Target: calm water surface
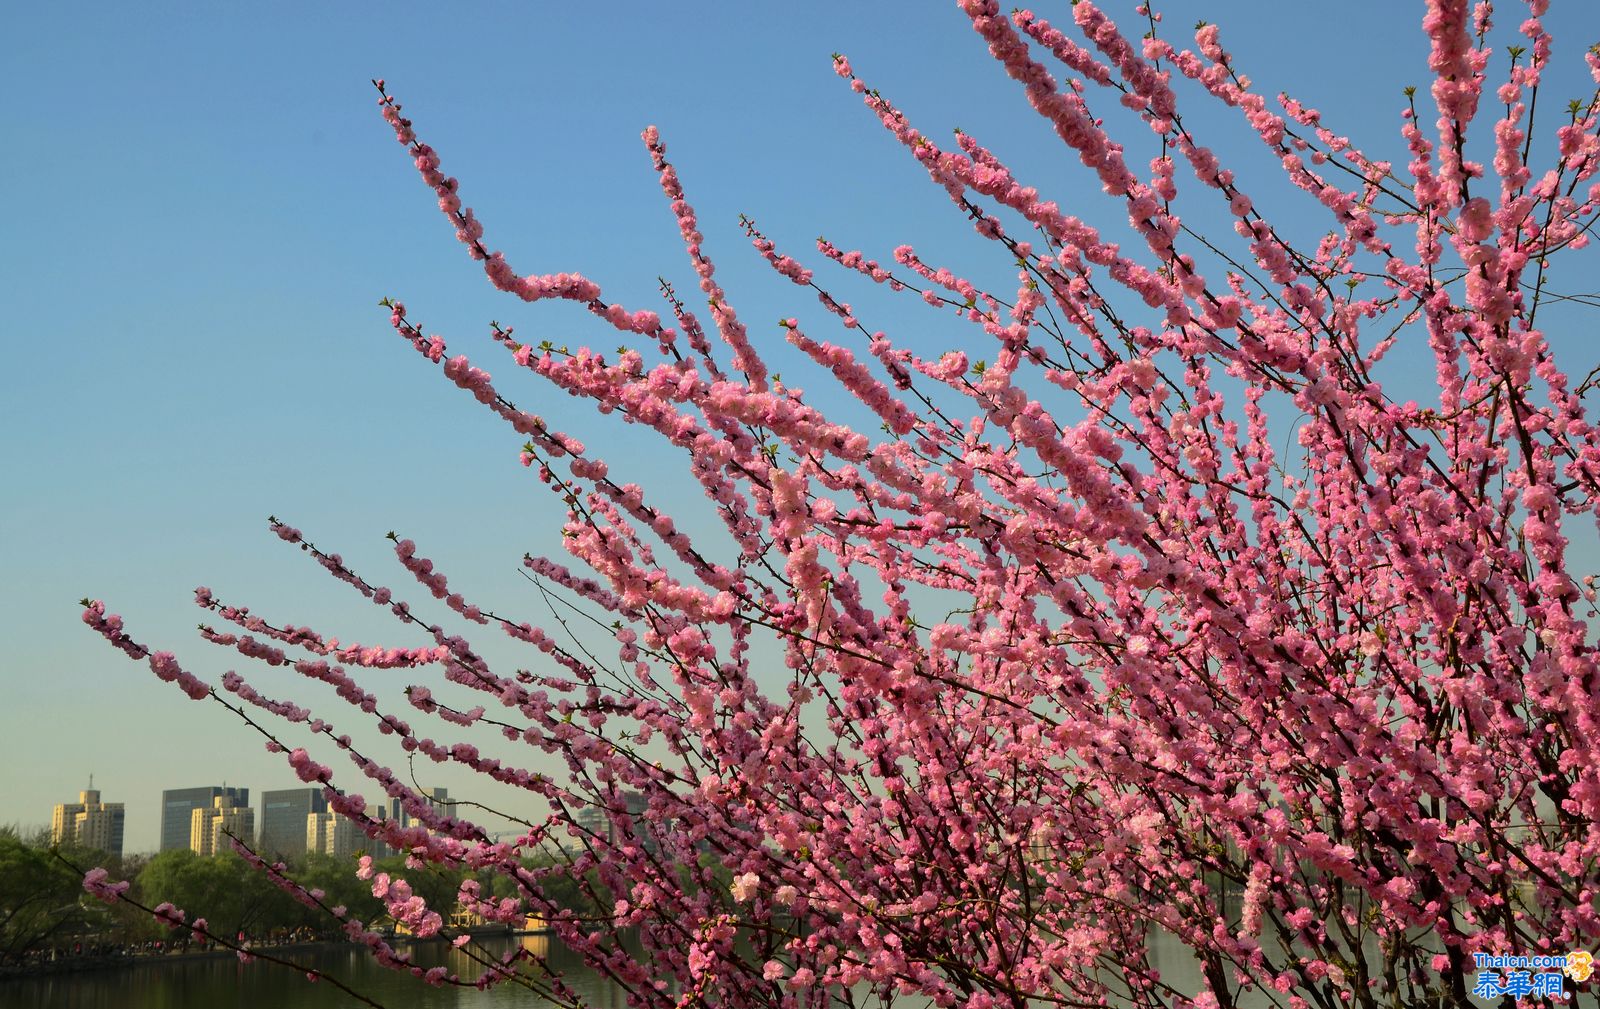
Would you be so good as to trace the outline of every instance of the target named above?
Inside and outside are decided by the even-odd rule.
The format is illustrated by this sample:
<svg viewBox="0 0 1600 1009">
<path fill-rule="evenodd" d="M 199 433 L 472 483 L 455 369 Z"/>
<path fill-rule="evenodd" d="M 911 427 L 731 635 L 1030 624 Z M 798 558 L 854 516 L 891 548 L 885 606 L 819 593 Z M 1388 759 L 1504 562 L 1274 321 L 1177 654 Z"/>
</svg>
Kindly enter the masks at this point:
<svg viewBox="0 0 1600 1009">
<path fill-rule="evenodd" d="M 139 965 L 0 982 L 0 1006 L 4 1009 L 349 1009 L 365 1005 L 324 982 L 310 983 L 301 975 L 280 966 L 259 961 L 244 965 L 232 957 Z M 534 993 L 506 983 L 488 992 L 455 988 L 431 988 L 409 975 L 401 975 L 377 965 L 365 951 L 352 946 L 288 951 L 278 955 L 335 976 L 389 1009 L 453 1009 L 459 1007 L 539 1006 L 543 1001 Z M 519 943 L 550 959 L 570 986 L 584 993 L 598 1009 L 624 1009 L 625 1002 L 619 989 L 584 966 L 578 957 L 546 936 L 488 937 L 478 945 L 498 957 Z M 442 943 L 421 943 L 411 948 L 417 964 L 426 967 L 442 964 L 464 977 L 476 977 L 482 969 L 465 954 Z"/>
<path fill-rule="evenodd" d="M 365 1005 L 325 983 L 308 983 L 301 974 L 261 961 L 243 965 L 232 957 L 159 963 L 0 982 L 0 1009 L 351 1009 Z M 336 976 L 388 1009 L 501 1009 L 508 1006 L 535 1007 L 544 1003 L 536 994 L 507 983 L 485 993 L 470 989 L 428 987 L 409 975 L 401 975 L 378 966 L 364 951 L 350 946 L 285 952 L 285 958 Z M 598 1009 L 626 1009 L 621 990 L 585 966 L 577 956 L 546 936 L 486 938 L 479 945 L 497 958 L 518 944 L 549 958 L 553 966 Z M 1167 936 L 1154 940 L 1151 958 L 1165 980 L 1181 991 L 1194 992 L 1200 988 L 1199 970 L 1187 951 Z M 481 969 L 464 954 L 441 943 L 422 943 L 412 948 L 417 962 L 424 967 L 442 964 L 464 977 L 476 977 Z"/>
</svg>

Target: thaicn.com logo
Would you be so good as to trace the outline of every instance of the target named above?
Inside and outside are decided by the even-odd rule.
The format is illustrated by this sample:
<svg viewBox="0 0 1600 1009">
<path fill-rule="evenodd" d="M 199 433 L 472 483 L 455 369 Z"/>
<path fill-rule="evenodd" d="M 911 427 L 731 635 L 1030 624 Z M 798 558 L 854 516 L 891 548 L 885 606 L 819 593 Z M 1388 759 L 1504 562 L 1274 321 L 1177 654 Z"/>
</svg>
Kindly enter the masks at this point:
<svg viewBox="0 0 1600 1009">
<path fill-rule="evenodd" d="M 1508 995 L 1515 999 L 1544 998 L 1559 1000 L 1567 998 L 1565 982 L 1569 980 L 1580 984 L 1588 981 L 1595 970 L 1595 956 L 1587 951 L 1576 951 L 1561 955 L 1497 955 L 1473 953 L 1476 972 L 1472 994 L 1480 998 L 1497 1000 Z"/>
</svg>

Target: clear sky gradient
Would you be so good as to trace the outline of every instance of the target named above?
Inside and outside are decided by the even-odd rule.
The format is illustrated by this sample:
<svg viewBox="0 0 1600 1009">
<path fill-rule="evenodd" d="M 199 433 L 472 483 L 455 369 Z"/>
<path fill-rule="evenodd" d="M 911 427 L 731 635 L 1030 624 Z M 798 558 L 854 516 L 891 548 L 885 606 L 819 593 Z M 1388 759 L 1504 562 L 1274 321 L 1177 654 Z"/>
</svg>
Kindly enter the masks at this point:
<svg viewBox="0 0 1600 1009">
<path fill-rule="evenodd" d="M 795 314 L 820 335 L 831 335 L 816 301 L 761 266 L 737 228 L 736 214 L 749 212 L 781 247 L 815 266 L 817 234 L 885 260 L 902 241 L 956 266 L 997 261 L 830 69 L 835 49 L 935 137 L 962 126 L 1018 164 L 1071 210 L 1113 228 L 1121 213 L 1092 188 L 949 2 L 422 4 L 7 4 L 0 16 L 0 105 L 9 199 L 0 235 L 0 321 L 8 363 L 0 377 L 0 823 L 41 824 L 93 776 L 106 799 L 128 804 L 127 850 L 155 847 L 161 789 L 226 782 L 259 790 L 294 785 L 289 769 L 219 707 L 192 703 L 96 638 L 79 622 L 79 597 L 104 597 L 135 635 L 215 679 L 231 662 L 194 636 L 193 587 L 350 640 L 415 643 L 265 530 L 274 513 L 386 584 L 400 584 L 383 533 L 410 535 L 468 593 L 513 615 L 538 618 L 538 598 L 516 572 L 523 552 L 559 552 L 558 510 L 515 459 L 519 441 L 394 337 L 378 298 L 401 297 L 416 319 L 502 379 L 514 370 L 485 338 L 490 318 L 517 325 L 524 340 L 615 347 L 618 335 L 570 306 L 524 306 L 494 292 L 457 242 L 375 108 L 369 77 L 384 76 L 515 267 L 524 272 L 583 271 L 629 308 L 659 308 L 658 274 L 693 295 L 692 276 L 637 133 L 659 124 L 735 304 L 759 335 L 777 335 L 762 321 Z M 1270 3 L 1169 3 L 1167 36 L 1184 39 L 1198 16 L 1218 22 L 1239 64 L 1269 95 L 1284 87 L 1325 112 L 1328 124 L 1396 157 L 1401 86 L 1425 82 L 1420 2 Z M 613 468 L 667 495 L 685 494 L 679 459 L 529 382 L 509 382 L 508 393 L 583 436 L 605 439 Z M 1578 55 L 1600 29 L 1591 4 L 1558 0 L 1552 20 L 1565 40 L 1549 108 L 1586 92 Z M 867 324 L 911 340 L 966 339 L 961 330 L 932 331 L 910 303 Z M 308 697 L 320 714 L 340 715 L 331 698 L 268 674 L 262 689 Z M 1217 148 L 1248 141 L 1236 118 L 1219 118 Z M 1149 133 L 1123 135 L 1135 165 L 1155 154 Z M 823 387 L 823 377 L 780 359 L 795 384 Z M 428 772 L 459 796 L 468 782 Z M 1066 22 L 1065 1 L 1037 11 Z"/>
</svg>

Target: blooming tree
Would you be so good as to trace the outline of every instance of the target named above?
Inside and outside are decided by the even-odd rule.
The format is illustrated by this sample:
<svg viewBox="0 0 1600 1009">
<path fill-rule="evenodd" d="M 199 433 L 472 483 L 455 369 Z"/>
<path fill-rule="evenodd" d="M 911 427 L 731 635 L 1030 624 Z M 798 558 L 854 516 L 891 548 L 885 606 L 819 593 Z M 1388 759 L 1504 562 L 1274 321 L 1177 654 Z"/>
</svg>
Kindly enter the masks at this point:
<svg viewBox="0 0 1600 1009">
<path fill-rule="evenodd" d="M 527 573 L 607 628 L 608 648 L 468 602 L 409 540 L 395 538 L 397 560 L 451 615 L 430 618 L 282 521 L 272 530 L 424 637 L 420 647 L 363 647 L 199 593 L 207 641 L 329 684 L 410 754 L 456 763 L 527 794 L 524 836 L 496 842 L 472 819 L 430 806 L 399 776 L 297 702 L 266 697 L 233 672 L 214 686 L 138 642 L 96 601 L 85 621 L 193 697 L 233 707 L 281 749 L 267 716 L 305 723 L 352 762 L 341 774 L 298 747 L 287 762 L 371 835 L 429 863 L 497 872 L 519 896 L 492 900 L 470 879 L 458 898 L 490 919 L 537 913 L 637 1005 L 811 1006 L 897 996 L 954 1005 L 1466 1004 L 1473 953 L 1561 952 L 1600 941 L 1595 889 L 1600 779 L 1593 588 L 1570 568 L 1567 524 L 1595 517 L 1600 443 L 1583 398 L 1542 332 L 1552 259 L 1585 246 L 1600 203 L 1600 102 L 1575 101 L 1552 134 L 1532 127 L 1551 48 L 1543 0 L 1528 0 L 1502 57 L 1487 2 L 1427 0 L 1430 84 L 1399 111 L 1407 165 L 1373 159 L 1293 97 L 1258 94 L 1210 24 L 1178 42 L 1147 8 L 1127 24 L 1080 0 L 1064 23 L 961 0 L 974 31 L 1064 146 L 1127 211 L 1120 245 L 1019 177 L 970 133 L 936 142 L 835 56 L 834 69 L 966 217 L 1015 279 L 981 286 L 900 246 L 885 263 L 820 240 L 815 251 L 842 284 L 881 285 L 970 324 L 972 350 L 924 358 L 881 330 L 747 221 L 756 252 L 821 303 L 830 339 L 788 317 L 781 336 L 853 397 L 851 425 L 781 382 L 716 277 L 693 209 L 655 129 L 643 136 L 704 297 L 692 307 L 664 283 L 665 314 L 620 306 L 580 274 L 523 275 L 499 251 L 380 80 L 380 109 L 492 286 L 524 301 L 573 300 L 622 335 L 617 353 L 528 346 L 497 324 L 492 334 L 515 365 L 676 447 L 728 535 L 691 539 L 661 504 L 573 437 L 514 404 L 489 375 L 388 301 L 396 333 L 526 440 L 521 458 L 565 507 L 566 562 L 529 556 Z M 1183 117 L 1189 101 L 1233 109 L 1323 222 L 1321 240 L 1297 246 Z M 470 977 L 430 971 L 431 982 L 486 985 L 514 978 L 571 1005 L 579 996 L 521 952 Z M 392 916 L 424 934 L 449 930 L 405 880 L 372 877 Z M 498 671 L 460 631 L 466 625 L 532 646 L 543 664 L 533 672 Z M 1438 395 L 1401 402 L 1385 388 L 1390 355 L 1430 356 Z M 1193 952 L 1201 987 L 1181 992 L 1151 964 L 1151 942 L 1162 933 Z M 386 708 L 356 672 L 407 670 L 410 713 Z M 350 775 L 409 806 L 413 824 L 368 819 Z M 586 917 L 551 898 L 555 877 L 576 880 L 606 912 Z M 385 963 L 423 973 L 365 923 L 333 910 Z M 1114 102 L 1150 132 L 1113 141 L 1098 113 Z M 1226 215 L 1234 235 L 1194 232 L 1178 209 Z M 548 865 L 524 857 L 559 844 L 570 857 Z M 499 748 L 453 740 L 477 729 Z"/>
</svg>

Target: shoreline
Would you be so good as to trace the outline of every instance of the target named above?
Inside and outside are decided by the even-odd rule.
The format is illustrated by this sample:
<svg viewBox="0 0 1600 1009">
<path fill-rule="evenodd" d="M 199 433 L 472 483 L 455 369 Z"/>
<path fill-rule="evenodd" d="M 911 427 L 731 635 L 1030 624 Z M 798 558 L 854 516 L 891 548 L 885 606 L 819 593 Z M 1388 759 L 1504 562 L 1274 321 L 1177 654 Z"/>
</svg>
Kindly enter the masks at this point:
<svg viewBox="0 0 1600 1009">
<path fill-rule="evenodd" d="M 92 970 L 107 970 L 151 964 L 182 963 L 225 958 L 237 959 L 238 954 L 232 949 L 219 948 L 174 952 L 87 955 L 69 956 L 22 965 L 0 965 L 0 982 Z M 293 953 L 353 945 L 347 940 L 330 938 L 259 946 L 264 951 Z"/>
<path fill-rule="evenodd" d="M 197 962 L 206 960 L 237 959 L 237 951 L 225 948 L 173 952 L 87 955 L 70 956 L 22 965 L 0 965 L 0 984 L 12 980 L 19 980 L 90 971 L 102 971 L 141 966 Z M 363 945 L 341 937 L 327 938 L 261 945 L 252 948 L 278 955 L 292 956 L 301 953 L 341 948 L 366 949 Z M 387 940 L 394 945 L 416 945 L 448 942 L 444 936 L 419 937 L 396 934 Z M 551 930 L 497 930 L 490 932 L 467 931 L 476 938 L 496 936 L 551 935 Z"/>
</svg>

